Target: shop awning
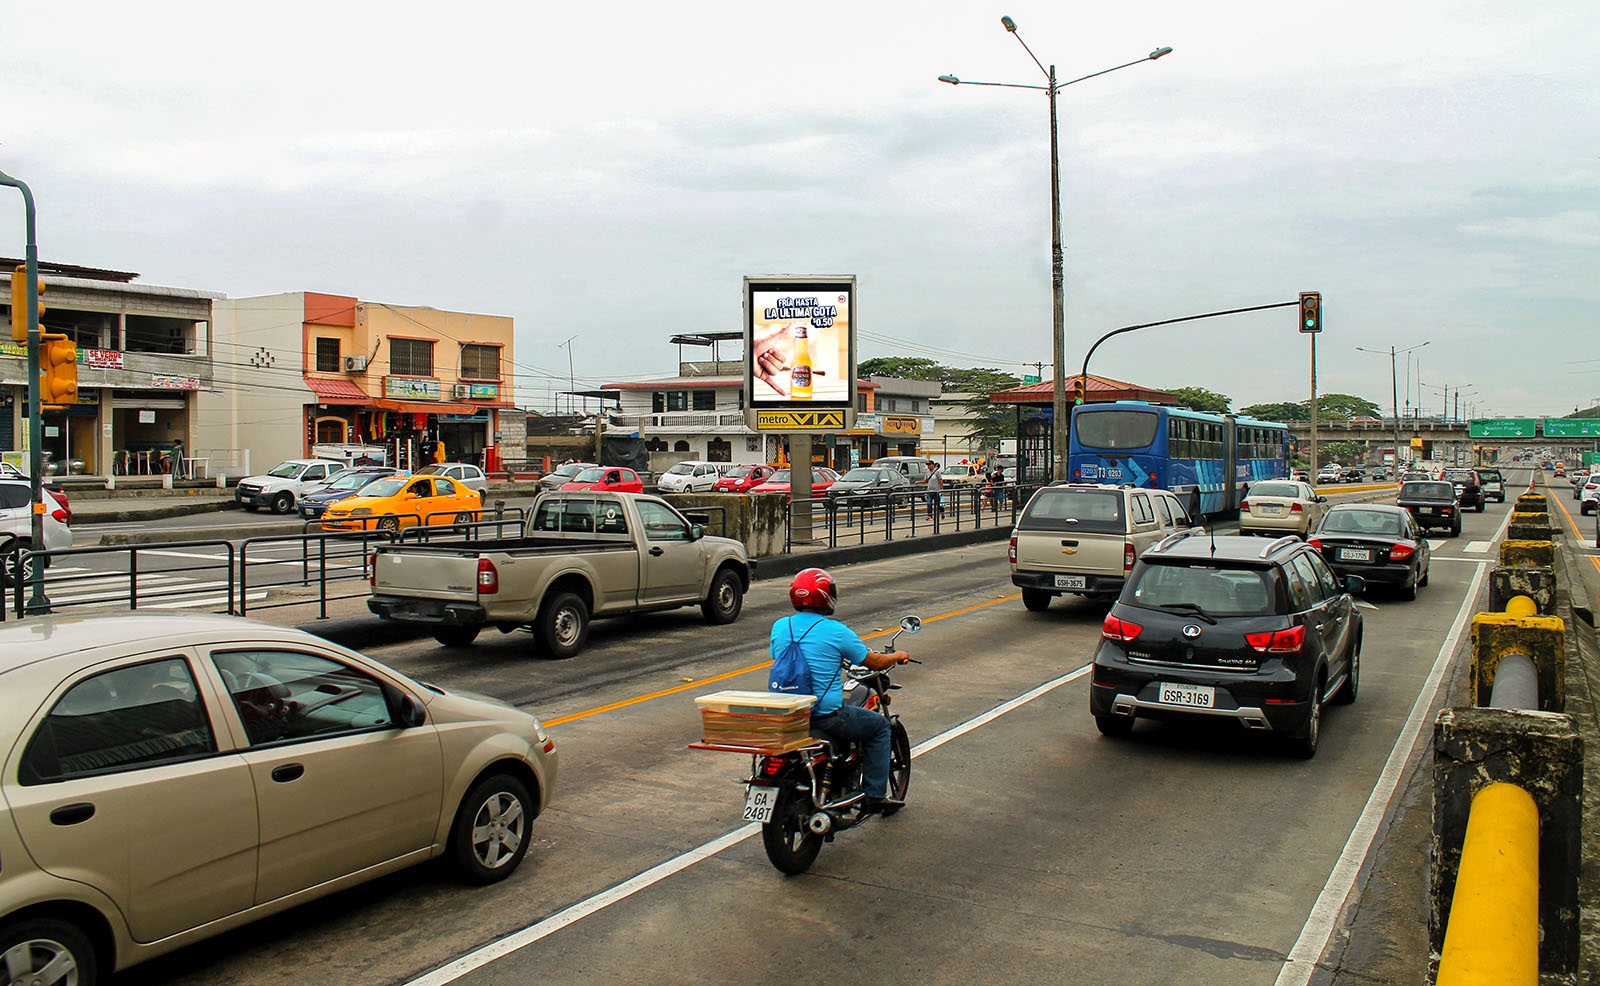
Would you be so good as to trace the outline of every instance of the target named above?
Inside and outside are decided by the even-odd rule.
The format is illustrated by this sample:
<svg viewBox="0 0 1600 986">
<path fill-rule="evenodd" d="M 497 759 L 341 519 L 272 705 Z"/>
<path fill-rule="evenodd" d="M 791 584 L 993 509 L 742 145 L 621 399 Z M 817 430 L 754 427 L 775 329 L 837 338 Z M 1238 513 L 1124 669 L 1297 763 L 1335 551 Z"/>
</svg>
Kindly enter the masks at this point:
<svg viewBox="0 0 1600 986">
<path fill-rule="evenodd" d="M 372 400 L 372 405 L 380 409 L 405 413 L 424 414 L 472 415 L 480 409 L 474 405 L 459 403 L 407 401 L 384 399 Z"/>
<path fill-rule="evenodd" d="M 375 403 L 370 396 L 351 380 L 305 377 L 305 383 L 317 397 L 319 403 L 339 405 L 371 406 Z"/>
</svg>

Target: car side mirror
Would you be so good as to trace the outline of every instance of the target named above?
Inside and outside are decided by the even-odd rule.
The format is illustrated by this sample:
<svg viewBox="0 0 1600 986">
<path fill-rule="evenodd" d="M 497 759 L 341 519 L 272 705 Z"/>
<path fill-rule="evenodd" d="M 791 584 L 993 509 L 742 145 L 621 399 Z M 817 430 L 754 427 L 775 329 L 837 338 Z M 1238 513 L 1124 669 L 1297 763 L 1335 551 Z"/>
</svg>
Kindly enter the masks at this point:
<svg viewBox="0 0 1600 986">
<path fill-rule="evenodd" d="M 1325 496 L 1319 495 L 1315 497 L 1315 502 L 1320 503 L 1324 503 L 1329 499 Z"/>
<path fill-rule="evenodd" d="M 700 524 L 691 525 L 690 532 L 690 541 L 696 541 L 704 538 L 704 529 Z"/>
<path fill-rule="evenodd" d="M 399 714 L 399 723 L 404 728 L 415 728 L 426 724 L 426 712 L 420 703 L 412 696 L 405 693 L 401 698 Z"/>
<path fill-rule="evenodd" d="M 1358 594 L 1364 591 L 1366 587 L 1366 580 L 1359 576 L 1352 575 L 1345 577 L 1344 588 L 1347 593 L 1354 594 Z"/>
</svg>

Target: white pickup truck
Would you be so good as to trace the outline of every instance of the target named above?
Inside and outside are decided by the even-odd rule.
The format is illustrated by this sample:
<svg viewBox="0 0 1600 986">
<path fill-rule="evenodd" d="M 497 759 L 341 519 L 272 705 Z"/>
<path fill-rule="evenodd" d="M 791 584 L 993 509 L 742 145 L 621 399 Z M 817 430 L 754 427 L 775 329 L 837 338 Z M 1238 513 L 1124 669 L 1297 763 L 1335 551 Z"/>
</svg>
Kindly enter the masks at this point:
<svg viewBox="0 0 1600 986">
<path fill-rule="evenodd" d="M 347 467 L 343 462 L 312 458 L 284 460 L 265 474 L 243 478 L 235 489 L 235 501 L 246 510 L 253 511 L 268 506 L 274 513 L 283 514 L 291 512 L 301 494 L 317 491 Z"/>
<path fill-rule="evenodd" d="M 699 605 L 708 623 L 727 624 L 738 618 L 754 565 L 739 540 L 709 536 L 663 500 L 644 494 L 576 491 L 544 494 L 537 500 L 523 537 L 509 540 L 427 545 L 412 543 L 385 544 L 375 548 L 369 609 L 386 620 L 428 624 L 439 643 L 457 648 L 469 645 L 485 625 L 506 632 L 531 625 L 542 649 L 552 657 L 570 658 L 584 647 L 591 618 Z"/>
</svg>

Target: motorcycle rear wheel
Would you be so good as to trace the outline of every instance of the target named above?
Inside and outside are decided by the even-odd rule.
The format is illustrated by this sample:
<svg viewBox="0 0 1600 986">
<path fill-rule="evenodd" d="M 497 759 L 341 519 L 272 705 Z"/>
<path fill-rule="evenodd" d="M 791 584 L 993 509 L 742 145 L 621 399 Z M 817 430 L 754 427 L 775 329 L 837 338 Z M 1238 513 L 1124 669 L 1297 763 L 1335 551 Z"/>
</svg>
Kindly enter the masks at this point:
<svg viewBox="0 0 1600 986">
<path fill-rule="evenodd" d="M 902 723 L 896 720 L 891 723 L 891 758 L 888 787 L 889 796 L 898 801 L 904 801 L 908 790 L 911 777 L 911 752 L 908 735 Z M 884 806 L 880 814 L 887 816 L 896 813 L 903 805 Z"/>
<path fill-rule="evenodd" d="M 812 810 L 812 803 L 808 794 L 791 787 L 780 796 L 771 820 L 763 824 L 762 831 L 763 844 L 770 862 L 780 871 L 789 875 L 797 875 L 807 871 L 819 854 L 824 837 L 811 832 L 807 826 Z"/>
</svg>

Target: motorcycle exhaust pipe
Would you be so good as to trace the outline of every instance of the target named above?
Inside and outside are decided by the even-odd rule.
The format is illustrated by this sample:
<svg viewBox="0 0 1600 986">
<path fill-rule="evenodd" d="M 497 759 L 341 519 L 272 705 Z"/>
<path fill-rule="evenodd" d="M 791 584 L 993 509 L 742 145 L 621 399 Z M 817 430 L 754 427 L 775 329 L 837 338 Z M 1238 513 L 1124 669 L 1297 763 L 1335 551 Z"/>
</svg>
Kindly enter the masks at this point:
<svg viewBox="0 0 1600 986">
<path fill-rule="evenodd" d="M 808 829 L 813 833 L 819 835 L 826 835 L 833 829 L 833 820 L 831 815 L 825 811 L 818 811 L 811 816 L 807 824 Z"/>
</svg>

